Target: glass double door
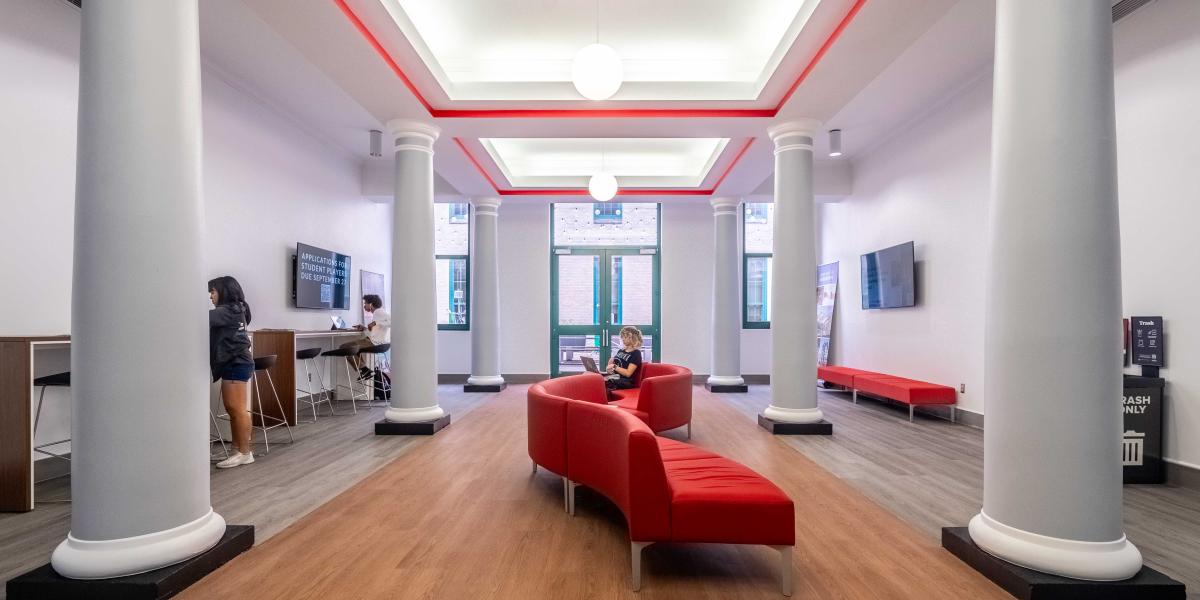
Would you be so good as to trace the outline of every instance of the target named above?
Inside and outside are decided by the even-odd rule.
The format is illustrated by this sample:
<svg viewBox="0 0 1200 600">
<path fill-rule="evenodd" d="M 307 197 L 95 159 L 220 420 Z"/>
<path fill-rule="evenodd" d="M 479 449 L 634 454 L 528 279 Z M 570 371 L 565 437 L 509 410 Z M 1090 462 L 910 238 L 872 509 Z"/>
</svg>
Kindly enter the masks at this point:
<svg viewBox="0 0 1200 600">
<path fill-rule="evenodd" d="M 636 325 L 643 333 L 643 360 L 657 361 L 660 344 L 659 333 L 659 258 L 656 248 L 557 248 L 552 255 L 551 274 L 551 376 L 585 371 L 583 357 L 591 357 L 602 371 L 613 353 L 622 347 L 618 332 L 626 325 Z"/>
</svg>

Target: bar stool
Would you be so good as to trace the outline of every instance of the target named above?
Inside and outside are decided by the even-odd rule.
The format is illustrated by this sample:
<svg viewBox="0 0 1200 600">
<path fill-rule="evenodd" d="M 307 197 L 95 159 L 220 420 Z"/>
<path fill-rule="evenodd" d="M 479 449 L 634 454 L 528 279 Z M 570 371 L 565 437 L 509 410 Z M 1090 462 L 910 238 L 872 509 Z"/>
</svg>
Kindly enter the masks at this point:
<svg viewBox="0 0 1200 600">
<path fill-rule="evenodd" d="M 325 384 L 322 372 L 316 363 L 316 357 L 321 355 L 321 347 L 300 350 L 296 352 L 296 359 L 304 365 L 307 380 L 306 389 L 297 388 L 297 391 L 307 392 L 307 397 L 298 398 L 298 402 L 310 406 L 313 414 L 312 422 L 316 422 L 318 417 L 317 408 L 318 404 L 327 404 L 331 411 L 331 415 L 335 413 L 328 389 Z M 313 393 L 312 371 L 316 371 L 320 388 L 319 392 Z M 308 366 L 312 363 L 312 369 Z"/>
<path fill-rule="evenodd" d="M 284 418 L 264 414 L 262 410 L 262 396 L 258 380 L 258 372 L 265 372 L 280 415 L 284 415 L 282 403 L 274 387 L 273 381 L 268 369 L 274 367 L 277 361 L 276 355 L 269 355 L 254 358 L 254 372 L 252 376 L 255 390 L 255 398 L 257 402 L 257 411 L 251 409 L 252 429 L 258 429 L 262 431 L 264 448 L 264 452 L 269 452 L 269 446 L 268 431 L 282 426 L 286 428 L 289 436 L 289 444 L 294 442 L 291 428 Z M 262 425 L 253 425 L 253 419 L 256 415 Z M 274 424 L 268 424 L 269 420 Z"/>
<path fill-rule="evenodd" d="M 357 415 L 357 400 L 361 398 L 368 402 L 368 409 L 371 405 L 371 399 L 367 396 L 364 383 L 362 391 L 355 391 L 354 384 L 357 374 L 352 374 L 348 360 L 343 360 L 348 385 L 344 385 L 336 383 L 336 378 L 334 378 L 333 394 L 336 400 L 337 388 L 347 388 L 350 392 L 350 397 L 353 413 Z M 334 349 L 322 352 L 321 356 L 347 359 L 358 355 L 361 351 L 356 347 L 347 347 Z"/>
<path fill-rule="evenodd" d="M 371 387 L 372 391 L 371 398 L 372 405 L 377 396 L 381 396 L 385 405 L 390 395 L 391 388 L 390 377 L 385 376 L 385 372 L 390 370 L 390 365 L 386 354 L 390 349 L 390 342 L 359 349 L 359 356 L 365 356 L 369 363 L 368 367 L 372 373 Z"/>
<path fill-rule="evenodd" d="M 36 434 L 40 418 L 45 392 L 48 387 L 69 387 L 71 380 L 71 372 L 63 372 L 34 379 L 33 386 L 41 388 L 35 414 L 34 431 L 34 439 L 36 439 Z M 35 446 L 32 451 L 70 462 L 69 456 L 44 449 L 46 448 L 70 442 L 72 438 L 68 438 Z"/>
</svg>

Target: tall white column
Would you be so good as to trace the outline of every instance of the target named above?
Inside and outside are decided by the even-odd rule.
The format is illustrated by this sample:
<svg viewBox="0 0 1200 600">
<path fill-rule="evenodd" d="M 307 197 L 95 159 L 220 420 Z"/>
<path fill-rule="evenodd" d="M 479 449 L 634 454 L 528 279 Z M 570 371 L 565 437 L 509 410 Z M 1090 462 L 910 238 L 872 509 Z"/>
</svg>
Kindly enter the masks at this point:
<svg viewBox="0 0 1200 600">
<path fill-rule="evenodd" d="M 761 415 L 773 421 L 788 423 L 816 423 L 823 421 L 823 414 L 817 406 L 816 387 L 816 326 L 815 283 L 816 279 L 815 208 L 813 190 L 813 138 L 820 125 L 816 119 L 801 119 L 772 127 L 768 132 L 775 145 L 775 196 L 773 242 L 771 308 L 771 404 Z"/>
<path fill-rule="evenodd" d="M 505 386 L 505 381 L 501 375 L 500 365 L 499 269 L 498 250 L 498 211 L 502 201 L 495 197 L 482 197 L 471 200 L 474 210 L 472 256 L 473 260 L 471 294 L 471 374 L 464 389 L 468 391 L 497 391 Z"/>
<path fill-rule="evenodd" d="M 993 129 L 993 198 L 989 223 L 989 255 L 985 318 L 985 390 L 986 414 L 984 500 L 982 511 L 970 521 L 969 532 L 976 544 L 993 555 L 1036 570 L 1082 579 L 1115 580 L 1131 577 L 1141 568 L 1141 553 L 1124 537 L 1122 525 L 1121 408 L 1121 297 L 1115 141 L 1111 3 L 1103 0 L 1064 3 L 999 0 L 997 7 Z"/>
<path fill-rule="evenodd" d="M 711 373 L 706 382 L 708 389 L 715 392 L 745 392 L 745 383 L 741 375 L 740 354 L 741 324 L 739 264 L 740 254 L 737 239 L 739 201 L 735 198 L 712 198 L 710 202 L 714 211 L 714 257 L 712 311 L 712 350 Z"/>
<path fill-rule="evenodd" d="M 391 403 L 385 414 L 385 421 L 397 423 L 427 422 L 438 419 L 445 415 L 437 400 L 436 306 L 433 147 L 440 129 L 426 123 L 404 120 L 392 120 L 387 125 L 394 141 L 395 163 L 395 179 L 393 212 L 392 321 L 393 385 Z"/>
<path fill-rule="evenodd" d="M 210 508 L 207 436 L 209 392 L 207 310 L 201 184 L 201 116 L 197 2 L 193 0 L 148 3 L 140 0 L 107 0 L 83 4 L 72 306 L 72 506 L 70 534 L 53 552 L 51 564 L 61 576 L 79 579 L 100 579 L 140 573 L 186 560 L 212 548 L 225 533 L 225 521 Z"/>
</svg>

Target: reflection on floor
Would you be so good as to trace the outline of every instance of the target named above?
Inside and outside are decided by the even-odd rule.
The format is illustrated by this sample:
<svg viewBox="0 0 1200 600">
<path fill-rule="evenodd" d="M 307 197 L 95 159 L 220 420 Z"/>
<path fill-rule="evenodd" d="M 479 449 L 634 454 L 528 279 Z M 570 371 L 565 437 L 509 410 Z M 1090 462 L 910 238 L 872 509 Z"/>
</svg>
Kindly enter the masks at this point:
<svg viewBox="0 0 1200 600">
<path fill-rule="evenodd" d="M 849 393 L 819 391 L 820 408 L 835 425 L 834 437 L 800 436 L 784 437 L 786 443 L 932 538 L 940 539 L 941 526 L 963 526 L 982 506 L 983 454 L 983 431 L 919 414 L 915 423 L 909 425 L 905 407 L 861 398 L 858 405 L 851 403 Z M 1141 551 L 1147 564 L 1187 584 L 1190 598 L 1200 598 L 1200 491 L 1170 486 L 1132 485 L 1124 487 L 1126 534 Z M 751 386 L 749 394 L 728 394 L 719 396 L 751 418 L 771 402 L 769 386 Z"/>
<path fill-rule="evenodd" d="M 187 590 L 179 598 L 547 598 L 729 599 L 750 598 L 779 599 L 775 551 L 762 546 L 652 545 L 645 552 L 642 591 L 630 591 L 628 533 L 620 513 L 601 496 L 581 489 L 575 518 L 564 514 L 560 479 L 543 470 L 532 476 L 526 447 L 525 386 L 512 386 L 434 437 L 422 441 L 402 457 Z M 781 486 L 796 501 L 798 546 L 794 555 L 795 598 L 1001 599 L 1008 596 L 929 539 L 740 414 L 735 408 L 696 387 L 693 443 L 747 464 Z"/>
<path fill-rule="evenodd" d="M 326 417 L 328 409 L 322 406 L 319 421 L 294 427 L 295 444 L 275 443 L 288 437 L 281 429 L 271 430 L 271 452 L 263 456 L 261 444 L 255 444 L 256 461 L 253 465 L 227 470 L 213 470 L 211 482 L 213 508 L 230 523 L 256 525 L 256 539 L 260 542 L 267 539 L 389 462 L 409 451 L 420 438 L 374 436 L 373 423 L 383 418 L 383 408 L 365 410 L 361 405 L 356 415 L 350 414 L 349 402 L 338 402 L 338 416 Z M 0 513 L 0 583 L 46 563 L 56 545 L 67 536 L 70 518 L 70 477 L 63 477 L 38 484 L 36 491 L 37 505 L 34 511 L 26 513 Z M 440 386 L 439 390 L 442 406 L 458 420 L 492 395 L 461 393 L 461 385 Z M 311 415 L 308 411 L 302 411 L 301 418 Z M 0 585 L 0 600 L 6 596 Z M 219 444 L 213 450 L 220 453 Z"/>
</svg>

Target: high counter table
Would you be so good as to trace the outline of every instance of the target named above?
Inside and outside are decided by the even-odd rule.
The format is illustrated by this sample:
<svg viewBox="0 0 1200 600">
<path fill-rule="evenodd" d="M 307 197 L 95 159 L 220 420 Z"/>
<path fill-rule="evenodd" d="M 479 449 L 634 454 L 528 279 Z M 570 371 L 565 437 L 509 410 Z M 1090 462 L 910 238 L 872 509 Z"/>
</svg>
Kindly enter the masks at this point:
<svg viewBox="0 0 1200 600">
<path fill-rule="evenodd" d="M 39 370 L 38 352 L 42 350 L 70 350 L 70 335 L 0 337 L 0 512 L 26 512 L 34 509 L 34 407 L 37 400 L 33 380 L 37 377 L 69 369 L 69 359 L 44 361 Z M 342 342 L 364 336 L 364 332 L 349 330 L 301 330 L 263 329 L 250 332 L 254 356 L 277 355 L 279 359 L 269 373 L 283 408 L 283 415 L 266 389 L 268 381 L 260 380 L 259 386 L 267 395 L 261 404 L 264 414 L 286 419 L 290 425 L 297 425 L 297 390 L 295 374 L 295 353 L 298 340 L 327 340 L 332 348 Z M 329 367 L 330 387 L 336 389 L 337 368 Z"/>
</svg>

